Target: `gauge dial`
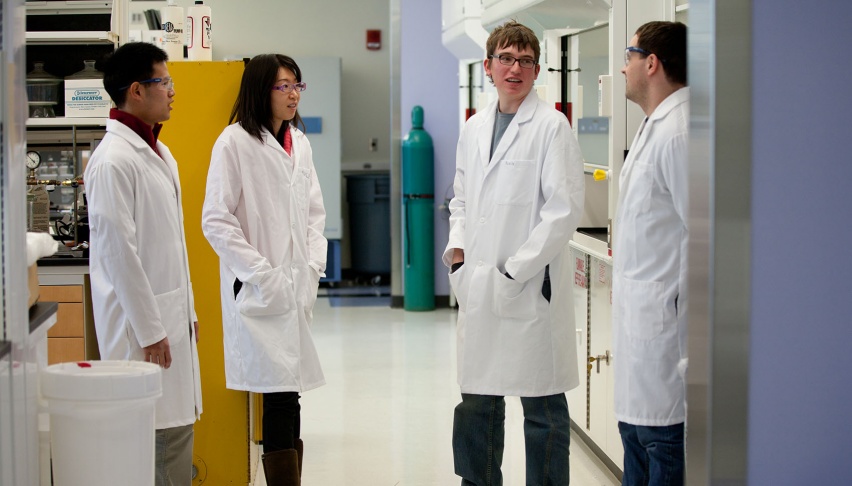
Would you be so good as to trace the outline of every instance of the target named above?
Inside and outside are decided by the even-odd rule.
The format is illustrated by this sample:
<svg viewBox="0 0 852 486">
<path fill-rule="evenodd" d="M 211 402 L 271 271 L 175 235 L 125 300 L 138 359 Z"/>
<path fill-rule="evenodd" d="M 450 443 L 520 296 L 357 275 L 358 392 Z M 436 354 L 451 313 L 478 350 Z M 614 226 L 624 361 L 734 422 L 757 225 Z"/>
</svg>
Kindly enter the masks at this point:
<svg viewBox="0 0 852 486">
<path fill-rule="evenodd" d="M 30 169 L 35 169 L 39 166 L 41 161 L 39 152 L 34 151 L 28 151 L 26 155 L 27 159 L 26 160 L 26 166 Z"/>
</svg>

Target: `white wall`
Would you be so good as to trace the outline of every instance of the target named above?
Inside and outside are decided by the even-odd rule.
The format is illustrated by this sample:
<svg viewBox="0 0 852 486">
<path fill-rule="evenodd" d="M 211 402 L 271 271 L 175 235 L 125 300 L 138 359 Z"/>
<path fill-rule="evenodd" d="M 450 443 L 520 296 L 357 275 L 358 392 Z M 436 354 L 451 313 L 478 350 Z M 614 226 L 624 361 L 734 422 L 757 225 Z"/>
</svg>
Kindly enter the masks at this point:
<svg viewBox="0 0 852 486">
<path fill-rule="evenodd" d="M 238 59 L 263 53 L 274 52 L 289 55 L 297 61 L 304 57 L 342 57 L 342 84 L 341 88 L 342 164 L 343 170 L 358 170 L 368 164 L 374 169 L 389 169 L 390 149 L 390 109 L 389 0 L 362 0 L 354 1 L 332 0 L 285 1 L 277 0 L 206 0 L 212 11 L 214 60 Z M 366 50 L 366 33 L 367 29 L 380 29 L 382 33 L 382 48 L 376 51 Z M 378 150 L 374 153 L 369 150 L 369 138 L 378 138 Z M 177 0 L 177 4 L 186 8 L 194 2 L 188 0 Z M 143 2 L 152 5 L 165 2 Z"/>
</svg>

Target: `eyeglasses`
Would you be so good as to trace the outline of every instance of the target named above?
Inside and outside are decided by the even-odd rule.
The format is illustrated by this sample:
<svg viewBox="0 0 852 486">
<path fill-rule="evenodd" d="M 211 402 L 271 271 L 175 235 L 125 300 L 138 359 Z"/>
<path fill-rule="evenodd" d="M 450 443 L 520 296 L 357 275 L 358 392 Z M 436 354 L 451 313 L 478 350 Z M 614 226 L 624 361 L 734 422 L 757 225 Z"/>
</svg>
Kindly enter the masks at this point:
<svg viewBox="0 0 852 486">
<path fill-rule="evenodd" d="M 144 80 L 138 81 L 138 83 L 143 84 L 153 84 L 162 88 L 168 91 L 174 88 L 174 80 L 170 77 L 163 78 L 152 78 Z M 133 84 L 120 88 L 120 90 L 124 90 L 129 88 Z"/>
<path fill-rule="evenodd" d="M 519 59 L 509 55 L 492 55 L 488 57 L 493 59 L 497 59 L 501 64 L 508 66 L 513 66 L 517 62 L 522 68 L 527 69 L 531 69 L 537 64 L 534 59 L 524 58 Z"/>
<path fill-rule="evenodd" d="M 629 64 L 630 58 L 630 54 L 633 52 L 639 53 L 647 57 L 653 53 L 644 49 L 637 47 L 632 46 L 628 46 L 625 50 L 624 58 L 625 60 L 625 65 Z M 657 56 L 661 63 L 665 63 L 665 60 L 660 58 Z"/>
<path fill-rule="evenodd" d="M 307 86 L 305 82 L 298 82 L 300 83 L 289 84 L 285 83 L 278 86 L 273 86 L 272 89 L 277 90 L 283 93 L 288 93 L 294 90 L 300 92 L 305 91 Z"/>
</svg>

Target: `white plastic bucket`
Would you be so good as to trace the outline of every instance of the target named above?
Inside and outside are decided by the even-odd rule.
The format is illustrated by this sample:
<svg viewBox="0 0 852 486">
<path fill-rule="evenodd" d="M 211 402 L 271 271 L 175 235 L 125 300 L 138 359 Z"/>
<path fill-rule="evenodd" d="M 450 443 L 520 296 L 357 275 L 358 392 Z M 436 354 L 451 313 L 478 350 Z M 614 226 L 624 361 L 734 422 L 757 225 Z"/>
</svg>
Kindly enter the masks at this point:
<svg viewBox="0 0 852 486">
<path fill-rule="evenodd" d="M 151 486 L 154 482 L 155 427 L 154 422 L 155 402 L 162 395 L 161 368 L 154 364 L 136 361 L 89 361 L 76 363 L 63 363 L 49 366 L 43 370 L 40 381 L 42 396 L 48 403 L 54 486 L 84 486 L 118 484 L 126 486 Z"/>
</svg>

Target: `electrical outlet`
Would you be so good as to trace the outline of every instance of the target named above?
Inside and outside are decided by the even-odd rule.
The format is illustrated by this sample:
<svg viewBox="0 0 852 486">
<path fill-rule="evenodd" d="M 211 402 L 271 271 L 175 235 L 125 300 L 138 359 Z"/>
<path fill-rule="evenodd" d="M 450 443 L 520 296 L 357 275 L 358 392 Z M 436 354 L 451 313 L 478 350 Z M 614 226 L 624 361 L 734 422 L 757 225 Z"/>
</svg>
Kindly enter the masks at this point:
<svg viewBox="0 0 852 486">
<path fill-rule="evenodd" d="M 369 139 L 369 151 L 372 152 L 376 152 L 378 149 L 378 139 L 374 137 Z"/>
</svg>

